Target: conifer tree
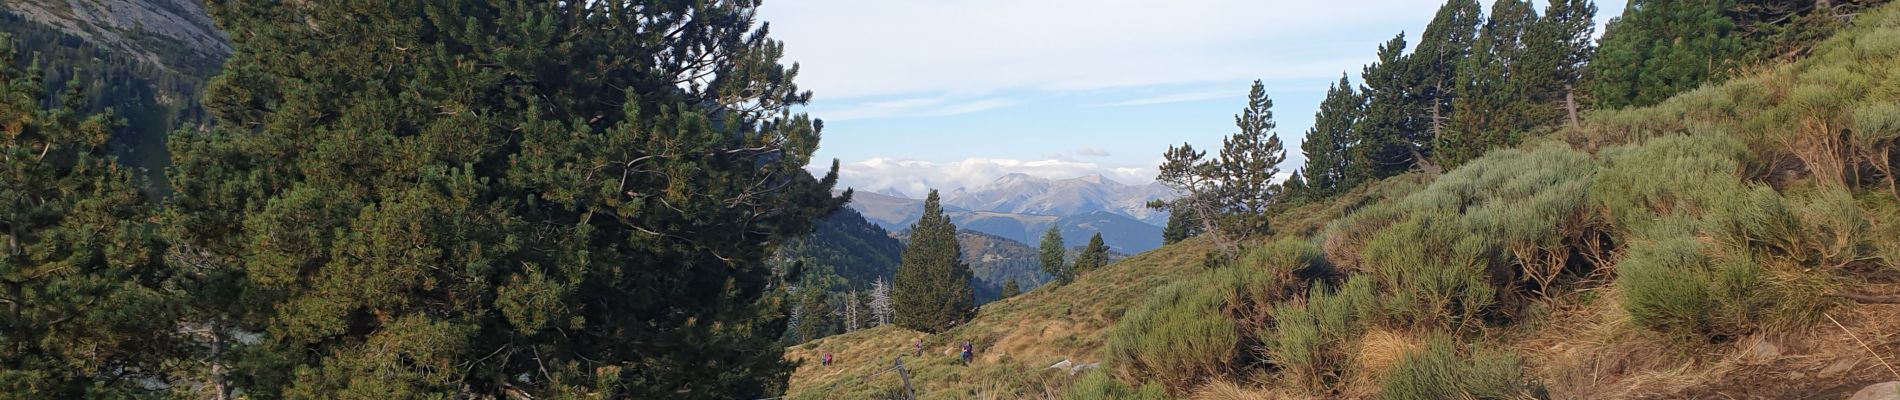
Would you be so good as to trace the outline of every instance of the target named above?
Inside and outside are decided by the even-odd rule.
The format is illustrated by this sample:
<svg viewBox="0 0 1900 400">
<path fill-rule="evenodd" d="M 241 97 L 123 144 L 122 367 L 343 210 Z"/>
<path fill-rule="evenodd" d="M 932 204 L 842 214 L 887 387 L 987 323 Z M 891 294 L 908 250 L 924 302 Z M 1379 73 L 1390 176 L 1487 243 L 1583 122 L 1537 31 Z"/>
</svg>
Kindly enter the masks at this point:
<svg viewBox="0 0 1900 400">
<path fill-rule="evenodd" d="M 1000 298 L 1005 299 L 1017 296 L 1017 295 L 1021 294 L 1021 289 L 1016 280 L 1012 278 L 1013 279 L 1007 279 L 1000 292 Z"/>
<path fill-rule="evenodd" d="M 1359 164 L 1348 170 L 1347 182 L 1361 182 L 1397 175 L 1412 169 L 1415 164 L 1411 146 L 1407 140 L 1407 131 L 1413 129 L 1413 115 L 1423 110 L 1411 101 L 1417 97 L 1407 91 L 1413 87 L 1408 77 L 1405 34 L 1401 33 L 1377 48 L 1378 61 L 1363 67 L 1360 92 L 1367 100 L 1362 117 L 1356 122 L 1353 129 L 1358 139 L 1352 147 L 1352 157 Z"/>
<path fill-rule="evenodd" d="M 821 123 L 790 110 L 810 98 L 793 83 L 798 68 L 779 64 L 783 46 L 754 21 L 757 1 L 672 2 L 629 0 L 546 2 L 491 0 L 352 2 L 212 0 L 205 4 L 237 51 L 205 92 L 215 129 L 178 131 L 171 138 L 175 195 L 165 218 L 167 240 L 227 277 L 232 299 L 206 319 L 267 336 L 222 355 L 245 391 L 260 397 L 669 398 L 685 393 L 765 398 L 783 390 L 791 366 L 781 358 L 787 288 L 763 260 L 776 242 L 810 231 L 814 220 L 841 204 L 829 194 L 836 174 L 818 180 L 803 170 L 818 143 Z"/>
<path fill-rule="evenodd" d="M 73 81 L 50 107 L 37 66 L 24 70 L 16 66 L 12 36 L 0 32 L 0 237 L 0 345 L 0 393 L 16 398 L 132 398 L 155 395 L 144 382 L 167 381 L 162 373 L 178 342 L 174 332 L 179 298 L 168 288 L 170 272 L 160 262 L 161 249 L 148 222 L 153 214 L 129 170 L 112 158 L 107 142 L 113 130 L 123 123 L 110 111 L 86 115 L 85 87 Z"/>
<path fill-rule="evenodd" d="M 1286 158 L 1283 145 L 1274 130 L 1276 126 L 1271 110 L 1273 103 L 1265 91 L 1262 81 L 1256 79 L 1250 88 L 1246 107 L 1235 118 L 1236 132 L 1225 139 L 1217 161 L 1218 168 L 1216 181 L 1220 183 L 1220 208 L 1225 211 L 1222 223 L 1227 231 L 1243 235 L 1269 232 L 1267 215 L 1268 207 L 1274 204 L 1278 196 L 1273 180 L 1279 171 L 1278 166 Z"/>
<path fill-rule="evenodd" d="M 906 328 L 931 333 L 941 332 L 968 320 L 975 312 L 974 289 L 972 285 L 973 274 L 961 258 L 962 251 L 956 236 L 956 228 L 942 212 L 938 192 L 933 189 L 927 196 L 923 215 L 911 228 L 910 241 L 904 252 L 896 273 L 893 299 L 896 312 L 895 323 Z"/>
<path fill-rule="evenodd" d="M 1308 200 L 1311 195 L 1309 187 L 1299 170 L 1291 173 L 1285 181 L 1278 184 L 1276 190 L 1280 195 L 1280 199 L 1275 204 L 1279 205 L 1297 204 Z"/>
<path fill-rule="evenodd" d="M 799 342 L 807 342 L 825 337 L 832 333 L 831 328 L 833 322 L 831 305 L 827 298 L 829 294 L 822 288 L 815 285 L 808 285 L 797 291 L 799 302 L 797 306 L 798 312 L 798 319 L 795 329 Z"/>
<path fill-rule="evenodd" d="M 1058 227 L 1051 226 L 1042 237 L 1039 246 L 1039 254 L 1042 270 L 1054 278 L 1057 285 L 1065 285 L 1073 281 L 1076 273 L 1065 260 L 1066 248 Z"/>
<path fill-rule="evenodd" d="M 1456 83 L 1458 96 L 1453 100 L 1453 111 L 1448 126 L 1438 138 L 1437 147 L 1441 163 L 1450 168 L 1480 155 L 1490 148 L 1509 144 L 1512 135 L 1519 134 L 1533 124 L 1526 112 L 1533 107 L 1523 75 L 1542 73 L 1524 69 L 1528 50 L 1525 37 L 1538 20 L 1531 4 L 1523 0 L 1496 0 L 1491 7 L 1492 15 L 1485 22 L 1468 56 L 1458 67 Z"/>
<path fill-rule="evenodd" d="M 1301 146 L 1307 160 L 1303 170 L 1309 196 L 1313 198 L 1329 197 L 1357 185 L 1356 179 L 1363 179 L 1366 173 L 1351 173 L 1352 168 L 1363 168 L 1355 160 L 1353 150 L 1358 141 L 1353 128 L 1364 112 L 1366 98 L 1358 94 L 1346 76 L 1342 74 L 1341 79 L 1330 87 L 1315 116 L 1314 124 L 1307 132 Z"/>
<path fill-rule="evenodd" d="M 1616 108 L 1651 105 L 1708 81 L 1725 77 L 1746 50 L 1735 31 L 1736 23 L 1727 13 L 1734 5 L 1734 0 L 1642 0 L 1630 2 L 1620 17 L 1613 19 L 1607 27 L 1596 56 L 1589 64 L 1590 91 L 1597 108 Z"/>
<path fill-rule="evenodd" d="M 1164 244 L 1174 244 L 1199 234 L 1202 225 L 1194 218 L 1195 213 L 1178 211 L 1170 213 L 1163 231 L 1163 238 Z"/>
<path fill-rule="evenodd" d="M 1594 33 L 1597 8 L 1591 0 L 1550 0 L 1542 17 L 1538 18 L 1523 38 L 1526 53 L 1523 60 L 1522 72 L 1514 75 L 1518 87 L 1526 91 L 1525 107 L 1522 125 L 1551 125 L 1576 115 L 1568 115 L 1573 108 L 1580 107 L 1584 71 L 1595 53 Z"/>
<path fill-rule="evenodd" d="M 1413 168 L 1436 170 L 1434 149 L 1437 139 L 1446 129 L 1452 117 L 1454 101 L 1459 95 L 1457 85 L 1459 67 L 1469 55 L 1482 19 L 1482 11 L 1476 0 L 1450 0 L 1442 6 L 1424 31 L 1414 53 L 1407 58 L 1404 84 L 1409 88 L 1403 90 L 1410 98 L 1407 105 L 1413 109 L 1400 131 L 1405 140 Z"/>
<path fill-rule="evenodd" d="M 1079 253 L 1076 259 L 1074 268 L 1078 273 L 1092 271 L 1101 267 L 1107 265 L 1110 248 L 1105 244 L 1099 232 L 1092 236 L 1086 247 Z"/>
</svg>

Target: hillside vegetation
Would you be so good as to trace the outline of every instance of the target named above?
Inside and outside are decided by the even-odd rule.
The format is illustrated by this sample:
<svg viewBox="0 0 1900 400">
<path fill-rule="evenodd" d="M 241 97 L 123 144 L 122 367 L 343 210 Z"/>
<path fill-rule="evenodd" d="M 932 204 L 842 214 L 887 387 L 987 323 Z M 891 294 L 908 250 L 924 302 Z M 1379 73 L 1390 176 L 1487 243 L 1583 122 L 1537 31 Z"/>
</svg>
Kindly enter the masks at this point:
<svg viewBox="0 0 1900 400">
<path fill-rule="evenodd" d="M 1579 125 L 1531 137 L 1513 148 L 1490 151 L 1442 174 L 1412 173 L 1374 182 L 1345 195 L 1280 211 L 1274 217 L 1276 235 L 1250 240 L 1238 262 L 1206 267 L 1207 244 L 1196 239 L 1135 256 L 1059 287 L 1047 287 L 985 307 L 973 321 L 952 331 L 930 336 L 888 327 L 835 337 L 787 350 L 794 361 L 837 353 L 842 365 L 801 364 L 790 383 L 793 398 L 866 398 L 894 393 L 901 385 L 885 368 L 916 338 L 928 346 L 923 357 L 903 357 L 920 398 L 1180 397 L 1185 398 L 1602 398 L 1843 397 L 1870 383 L 1900 379 L 1888 366 L 1900 349 L 1900 246 L 1900 7 L 1870 10 L 1797 61 L 1744 71 L 1732 79 L 1676 95 L 1653 106 L 1592 113 Z M 949 346 L 962 340 L 975 341 L 979 356 L 971 367 L 956 366 Z M 1079 373 L 1044 368 L 1066 359 L 1075 364 L 1103 362 L 1097 370 Z"/>
</svg>

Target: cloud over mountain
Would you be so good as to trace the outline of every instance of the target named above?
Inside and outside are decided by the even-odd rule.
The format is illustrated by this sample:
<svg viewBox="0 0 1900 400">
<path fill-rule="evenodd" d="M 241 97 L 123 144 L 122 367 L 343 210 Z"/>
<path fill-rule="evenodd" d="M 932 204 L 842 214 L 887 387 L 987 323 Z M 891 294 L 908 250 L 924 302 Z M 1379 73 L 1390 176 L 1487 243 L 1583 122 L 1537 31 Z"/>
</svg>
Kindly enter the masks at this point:
<svg viewBox="0 0 1900 400">
<path fill-rule="evenodd" d="M 1125 184 L 1136 185 L 1150 183 L 1158 171 L 1152 166 L 1129 166 L 1060 159 L 1026 160 L 995 158 L 972 158 L 944 163 L 898 158 L 873 158 L 840 165 L 840 186 L 866 191 L 888 193 L 892 190 L 910 197 L 922 198 L 932 188 L 946 192 L 961 188 L 974 188 L 992 183 L 1010 174 L 1019 174 L 1046 179 L 1065 179 L 1097 175 Z M 814 165 L 814 171 L 822 173 L 824 165 Z"/>
</svg>

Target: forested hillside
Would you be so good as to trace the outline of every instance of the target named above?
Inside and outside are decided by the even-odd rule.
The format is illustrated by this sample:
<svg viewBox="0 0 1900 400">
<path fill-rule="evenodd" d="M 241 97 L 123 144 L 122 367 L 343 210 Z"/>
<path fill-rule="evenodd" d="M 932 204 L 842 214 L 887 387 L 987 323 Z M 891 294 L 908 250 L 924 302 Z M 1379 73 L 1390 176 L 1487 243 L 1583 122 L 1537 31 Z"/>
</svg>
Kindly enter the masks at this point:
<svg viewBox="0 0 1900 400">
<path fill-rule="evenodd" d="M 113 133 L 111 148 L 124 164 L 145 170 L 138 175 L 149 189 L 160 196 L 167 192 L 163 171 L 170 162 L 164 138 L 172 129 L 208 123 L 199 101 L 206 80 L 216 73 L 231 50 L 195 1 L 93 1 L 61 2 L 26 0 L 0 4 L 0 32 L 10 33 L 18 49 L 10 61 L 21 65 L 37 62 L 48 91 L 57 93 L 71 87 L 86 91 L 84 112 L 96 113 L 111 109 L 126 122 Z"/>
</svg>

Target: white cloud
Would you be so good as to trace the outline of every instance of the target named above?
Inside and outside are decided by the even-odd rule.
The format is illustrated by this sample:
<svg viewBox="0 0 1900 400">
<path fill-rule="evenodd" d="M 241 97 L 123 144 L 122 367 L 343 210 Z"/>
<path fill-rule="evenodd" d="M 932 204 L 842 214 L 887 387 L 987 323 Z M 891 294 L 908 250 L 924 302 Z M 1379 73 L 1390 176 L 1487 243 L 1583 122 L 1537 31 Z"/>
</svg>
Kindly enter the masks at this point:
<svg viewBox="0 0 1900 400">
<path fill-rule="evenodd" d="M 1065 179 L 1097 174 L 1124 184 L 1145 184 L 1152 181 L 1157 171 L 1153 166 L 1123 166 L 1055 159 L 1041 160 L 1025 160 L 990 158 L 970 158 L 959 161 L 943 163 L 897 158 L 873 158 L 840 165 L 840 186 L 866 191 L 878 191 L 893 189 L 914 196 L 921 196 L 930 189 L 949 190 L 980 187 L 1010 173 L 1021 173 L 1049 179 Z"/>
<path fill-rule="evenodd" d="M 882 101 L 864 102 L 850 105 L 844 108 L 820 110 L 814 113 L 830 121 L 900 117 L 916 117 L 945 116 L 969 113 L 1004 107 L 1014 104 L 1013 100 L 997 98 L 967 98 L 960 96 L 945 95 L 941 96 Z"/>
<path fill-rule="evenodd" d="M 1103 149 L 1091 146 L 1085 145 L 1075 151 L 1076 155 L 1088 157 L 1106 157 L 1111 156 L 1111 153 Z"/>
<path fill-rule="evenodd" d="M 1237 90 L 1227 89 L 1221 90 L 1207 90 L 1177 93 L 1106 103 L 1091 105 L 1087 107 L 1119 107 L 1164 104 L 1187 102 L 1227 97 L 1237 97 Z"/>
<path fill-rule="evenodd" d="M 1371 58 L 1375 45 L 1401 29 L 1416 32 L 1441 2 L 1414 0 L 1355 0 L 1351 4 L 1289 0 L 778 0 L 764 3 L 760 18 L 772 23 L 772 36 L 787 43 L 787 61 L 801 63 L 800 86 L 814 90 L 822 102 L 883 96 L 926 95 L 963 91 L 1037 90 L 1062 91 L 1255 79 L 1331 78 L 1342 71 L 1354 71 Z"/>
</svg>

